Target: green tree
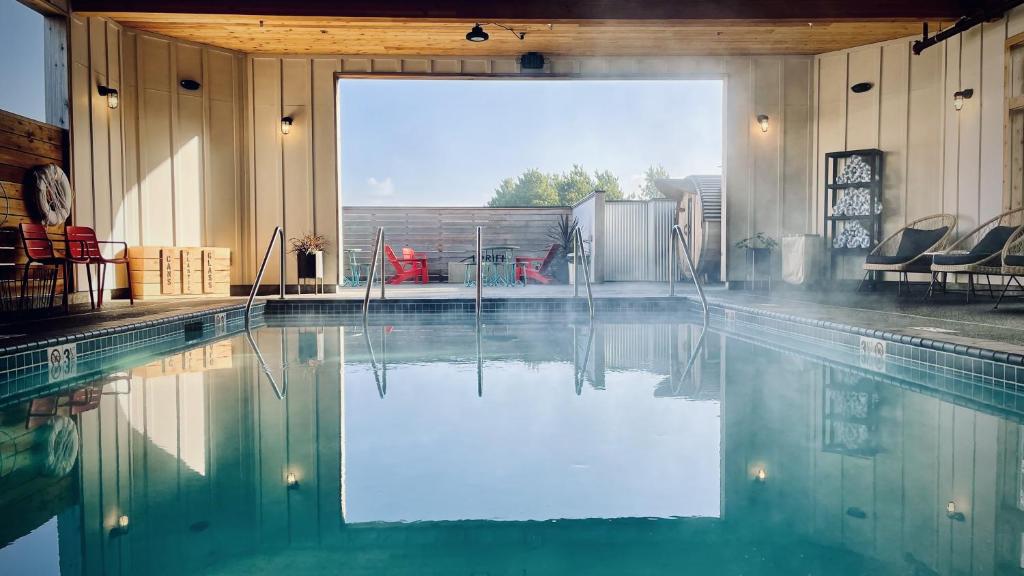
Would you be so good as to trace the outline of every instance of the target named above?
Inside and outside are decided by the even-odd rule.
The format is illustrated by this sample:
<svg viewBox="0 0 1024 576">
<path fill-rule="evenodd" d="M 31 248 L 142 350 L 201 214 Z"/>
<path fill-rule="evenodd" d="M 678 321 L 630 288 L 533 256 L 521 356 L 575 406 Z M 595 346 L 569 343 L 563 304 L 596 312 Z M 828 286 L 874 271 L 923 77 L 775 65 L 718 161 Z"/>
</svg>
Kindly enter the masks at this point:
<svg viewBox="0 0 1024 576">
<path fill-rule="evenodd" d="M 633 195 L 635 199 L 646 200 L 658 198 L 662 198 L 663 194 L 658 189 L 654 182 L 655 180 L 669 178 L 669 173 L 662 165 L 650 166 L 645 172 L 644 177 L 644 181 Z"/>
<path fill-rule="evenodd" d="M 569 206 L 577 203 L 596 190 L 604 190 L 607 199 L 614 200 L 623 198 L 621 186 L 617 177 L 609 171 L 596 171 L 591 175 L 582 166 L 574 165 L 567 173 L 545 174 L 536 169 L 528 170 L 516 178 L 506 178 L 499 184 L 487 205 L 491 207 L 546 206 Z"/>
<path fill-rule="evenodd" d="M 557 194 L 549 176 L 536 169 L 529 169 L 517 178 L 507 178 L 503 180 L 488 203 L 491 207 L 549 206 L 557 204 Z"/>
<path fill-rule="evenodd" d="M 623 198 L 623 195 L 619 180 L 614 174 L 607 170 L 594 173 L 595 178 L 596 190 L 601 190 L 606 193 L 605 200 L 619 200 Z"/>
</svg>

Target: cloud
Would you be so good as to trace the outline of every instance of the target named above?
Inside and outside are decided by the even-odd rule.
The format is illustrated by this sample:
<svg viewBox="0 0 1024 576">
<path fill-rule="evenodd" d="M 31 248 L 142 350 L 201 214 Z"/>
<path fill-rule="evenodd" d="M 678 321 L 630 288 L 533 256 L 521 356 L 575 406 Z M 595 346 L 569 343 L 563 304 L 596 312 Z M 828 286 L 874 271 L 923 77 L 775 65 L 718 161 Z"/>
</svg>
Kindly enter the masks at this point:
<svg viewBox="0 0 1024 576">
<path fill-rule="evenodd" d="M 395 192 L 393 183 L 391 177 L 386 177 L 382 179 L 378 179 L 375 177 L 370 177 L 367 181 L 370 195 L 376 197 L 388 197 L 393 196 Z"/>
</svg>

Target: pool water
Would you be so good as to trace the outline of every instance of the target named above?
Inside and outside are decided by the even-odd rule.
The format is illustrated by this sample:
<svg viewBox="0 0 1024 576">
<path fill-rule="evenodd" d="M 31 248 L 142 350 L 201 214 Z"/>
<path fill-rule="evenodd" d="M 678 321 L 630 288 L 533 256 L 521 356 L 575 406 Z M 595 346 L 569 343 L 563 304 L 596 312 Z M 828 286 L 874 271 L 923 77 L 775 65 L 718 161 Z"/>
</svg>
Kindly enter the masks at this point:
<svg viewBox="0 0 1024 576">
<path fill-rule="evenodd" d="M 937 390 L 936 378 L 967 391 L 977 382 L 921 365 L 913 373 L 865 362 L 850 350 L 815 345 L 748 327 L 704 326 L 699 317 L 639 315 L 601 317 L 595 322 L 557 317 L 485 317 L 479 328 L 471 315 L 430 314 L 372 318 L 369 326 L 348 317 L 269 319 L 271 325 L 146 359 L 74 388 L 31 399 L 0 401 L 0 574 L 679 574 L 1019 574 L 1024 563 L 1024 440 L 1019 413 Z"/>
</svg>

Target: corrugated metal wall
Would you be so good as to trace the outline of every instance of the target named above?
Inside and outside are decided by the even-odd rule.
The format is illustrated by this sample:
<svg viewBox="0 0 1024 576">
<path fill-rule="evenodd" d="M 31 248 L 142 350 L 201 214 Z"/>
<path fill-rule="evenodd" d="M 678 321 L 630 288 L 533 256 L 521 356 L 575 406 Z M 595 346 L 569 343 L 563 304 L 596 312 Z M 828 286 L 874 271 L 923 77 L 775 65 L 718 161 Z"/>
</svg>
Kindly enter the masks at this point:
<svg viewBox="0 0 1024 576">
<path fill-rule="evenodd" d="M 653 200 L 649 201 L 610 201 L 606 203 L 604 229 L 601 245 L 604 252 L 605 281 L 667 281 L 670 232 L 676 217 L 676 202 L 671 200 Z"/>
</svg>

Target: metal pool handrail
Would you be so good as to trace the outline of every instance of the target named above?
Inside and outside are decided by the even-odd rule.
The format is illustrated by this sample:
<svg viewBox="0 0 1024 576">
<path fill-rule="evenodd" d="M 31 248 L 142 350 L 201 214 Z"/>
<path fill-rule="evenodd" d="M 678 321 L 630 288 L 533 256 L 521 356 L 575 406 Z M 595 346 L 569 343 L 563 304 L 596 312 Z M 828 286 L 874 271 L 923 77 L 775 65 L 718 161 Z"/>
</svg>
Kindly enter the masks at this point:
<svg viewBox="0 0 1024 576">
<path fill-rule="evenodd" d="M 383 262 L 384 256 L 384 231 L 382 226 L 378 230 L 374 244 L 370 261 L 370 266 L 367 275 L 367 283 L 364 297 L 362 310 L 364 323 L 366 321 L 373 280 L 378 261 L 380 259 L 381 287 L 381 300 L 386 299 L 385 294 L 385 289 L 384 266 Z"/>
<path fill-rule="evenodd" d="M 481 312 L 482 294 L 482 227 L 477 225 L 476 230 L 475 277 L 476 294 L 475 297 L 475 308 L 478 326 Z"/>
<path fill-rule="evenodd" d="M 280 292 L 279 299 L 285 299 L 285 285 L 286 273 L 284 232 L 282 226 L 276 226 L 274 230 L 255 280 L 250 292 L 245 309 L 245 326 L 249 327 L 251 309 L 253 302 L 262 280 L 268 261 L 278 237 L 280 237 Z"/>
<path fill-rule="evenodd" d="M 594 314 L 594 308 L 590 278 L 590 271 L 589 264 L 584 247 L 581 229 L 577 226 L 573 232 L 574 254 L 573 262 L 575 271 L 574 292 L 574 297 L 579 297 L 579 266 L 581 259 L 584 267 L 584 277 L 587 290 L 587 297 L 590 317 L 593 318 Z"/>
<path fill-rule="evenodd" d="M 669 269 L 669 280 L 670 296 L 675 296 L 675 278 L 676 272 L 677 248 L 676 239 L 682 246 L 682 252 L 702 306 L 704 316 L 707 317 L 709 313 L 708 303 L 695 270 L 690 253 L 689 247 L 679 225 L 674 225 L 671 231 Z"/>
</svg>

